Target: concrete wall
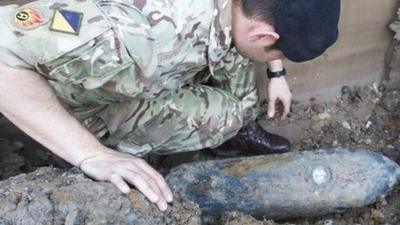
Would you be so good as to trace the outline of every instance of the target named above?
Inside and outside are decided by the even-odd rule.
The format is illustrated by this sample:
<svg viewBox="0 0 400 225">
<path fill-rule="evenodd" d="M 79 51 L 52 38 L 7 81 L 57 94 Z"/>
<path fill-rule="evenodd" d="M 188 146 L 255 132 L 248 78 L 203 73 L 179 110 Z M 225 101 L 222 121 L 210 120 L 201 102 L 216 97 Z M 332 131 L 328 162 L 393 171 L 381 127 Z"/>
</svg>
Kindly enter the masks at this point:
<svg viewBox="0 0 400 225">
<path fill-rule="evenodd" d="M 313 97 L 323 100 L 332 100 L 339 92 L 340 88 L 344 85 L 365 85 L 381 81 L 385 74 L 385 70 L 384 55 L 394 34 L 388 29 L 388 25 L 393 21 L 398 5 L 398 0 L 342 0 L 342 14 L 340 24 L 340 36 L 338 42 L 323 55 L 317 59 L 306 63 L 298 64 L 286 62 L 286 67 L 289 73 L 289 82 L 293 91 L 294 98 L 303 101 Z M 0 5 L 26 2 L 26 0 L 0 0 Z M 396 76 L 395 81 L 400 76 L 400 72 L 392 72 L 391 75 Z M 261 92 L 265 97 L 266 89 L 266 85 L 261 87 Z M 264 69 L 260 67 L 260 73 L 264 74 Z"/>
</svg>

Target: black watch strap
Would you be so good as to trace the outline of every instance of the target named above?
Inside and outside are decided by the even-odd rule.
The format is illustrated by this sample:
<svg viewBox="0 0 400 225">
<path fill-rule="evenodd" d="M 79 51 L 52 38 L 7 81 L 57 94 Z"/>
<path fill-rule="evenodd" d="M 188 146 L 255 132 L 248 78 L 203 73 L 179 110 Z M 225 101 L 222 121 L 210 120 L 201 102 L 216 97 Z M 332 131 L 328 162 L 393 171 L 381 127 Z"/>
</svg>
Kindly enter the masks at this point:
<svg viewBox="0 0 400 225">
<path fill-rule="evenodd" d="M 269 79 L 274 78 L 276 78 L 280 77 L 285 76 L 287 75 L 286 70 L 287 69 L 282 69 L 284 70 L 273 72 L 269 70 L 271 69 L 267 69 L 267 74 Z"/>
</svg>

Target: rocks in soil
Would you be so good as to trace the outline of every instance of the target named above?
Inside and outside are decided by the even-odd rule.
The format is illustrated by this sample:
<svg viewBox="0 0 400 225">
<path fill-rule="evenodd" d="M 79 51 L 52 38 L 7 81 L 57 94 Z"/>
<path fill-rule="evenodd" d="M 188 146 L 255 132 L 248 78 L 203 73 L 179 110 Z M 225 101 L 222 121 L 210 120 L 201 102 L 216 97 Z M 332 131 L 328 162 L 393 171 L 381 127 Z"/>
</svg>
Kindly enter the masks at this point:
<svg viewBox="0 0 400 225">
<path fill-rule="evenodd" d="M 110 224 L 155 225 L 200 225 L 200 212 L 197 206 L 193 203 L 175 200 L 169 208 L 168 212 L 163 213 L 159 211 L 155 205 L 146 200 L 144 196 L 137 191 L 133 190 L 130 194 L 126 196 L 120 193 L 120 191 L 111 184 L 92 181 L 76 170 L 67 171 L 46 167 L 29 174 L 23 174 L 0 182 L 0 224 L 9 225 L 30 225 L 65 224 L 69 225 L 80 224 L 93 225 Z"/>
<path fill-rule="evenodd" d="M 382 100 L 382 105 L 387 111 L 391 112 L 400 111 L 400 91 L 396 90 L 392 90 L 394 91 L 390 91 L 386 92 Z"/>
<path fill-rule="evenodd" d="M 265 220 L 263 221 L 254 219 L 254 218 L 248 215 L 238 212 L 231 212 L 221 216 L 219 223 L 219 224 L 224 225 L 242 225 L 246 224 L 257 225 L 279 225 L 273 221 L 269 220 Z M 284 224 L 287 225 L 291 225 L 289 224 Z"/>
<path fill-rule="evenodd" d="M 149 218 L 145 224 L 158 224 L 157 218 L 165 224 L 200 224 L 197 206 L 191 203 L 178 201 L 171 207 L 169 214 L 161 214 L 137 192 L 133 192 L 128 198 L 124 197 L 111 184 L 96 183 L 86 178 L 82 174 L 75 172 L 68 172 L 45 168 L 31 174 L 19 176 L 0 183 L 0 225 L 19 224 L 112 224 L 127 224 L 119 216 L 126 220 L 125 215 L 141 215 L 137 218 Z M 293 102 L 292 112 L 287 120 L 278 123 L 270 120 L 261 121 L 268 131 L 273 132 L 281 128 L 281 134 L 291 139 L 294 150 L 308 150 L 340 146 L 349 146 L 373 149 L 400 163 L 400 90 L 386 90 L 376 85 L 367 87 L 343 87 L 341 96 L 335 102 L 322 102 L 318 99 L 311 99 L 309 103 Z M 377 224 L 394 225 L 400 224 L 400 187 L 398 187 L 384 201 L 369 207 L 355 210 L 349 213 L 332 215 L 321 218 L 298 219 L 289 223 L 256 220 L 250 216 L 237 213 L 232 216 L 225 215 L 220 221 L 210 223 L 210 225 L 263 225 L 267 224 L 320 225 L 373 225 Z M 34 151 L 22 139 L 10 138 L 24 142 L 25 146 L 21 151 L 21 144 L 0 139 L 0 175 L 2 179 L 28 171 L 25 167 L 32 168 L 49 160 L 46 154 L 38 158 L 38 152 Z M 167 157 L 162 166 L 172 167 L 178 165 L 175 154 Z M 210 158 L 204 156 L 205 152 L 198 152 L 188 160 L 201 161 Z M 142 215 L 143 211 L 135 212 L 138 203 L 149 211 L 149 215 Z M 42 216 L 43 221 L 33 220 L 38 217 L 36 213 L 46 212 L 48 216 L 47 220 Z M 320 120 L 319 114 L 330 114 L 330 118 L 324 118 Z M 180 161 L 188 162 L 187 155 L 182 155 Z M 3 132 L 2 137 L 9 137 Z M 32 161 L 34 155 L 36 159 Z"/>
</svg>

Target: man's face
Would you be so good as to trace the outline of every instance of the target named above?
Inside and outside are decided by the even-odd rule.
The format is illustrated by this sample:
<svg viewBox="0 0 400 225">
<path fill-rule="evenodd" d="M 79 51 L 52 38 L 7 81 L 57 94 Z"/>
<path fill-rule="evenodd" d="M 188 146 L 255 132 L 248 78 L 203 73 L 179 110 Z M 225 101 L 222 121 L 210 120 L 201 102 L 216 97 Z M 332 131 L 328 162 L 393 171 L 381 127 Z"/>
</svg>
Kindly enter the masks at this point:
<svg viewBox="0 0 400 225">
<path fill-rule="evenodd" d="M 280 50 L 275 47 L 279 39 L 279 35 L 275 31 L 274 27 L 270 24 L 256 19 L 250 19 L 244 16 L 240 8 L 240 7 L 234 5 L 232 9 L 232 34 L 235 46 L 239 53 L 245 57 L 249 58 L 254 61 L 261 62 L 266 62 L 278 59 L 284 58 L 283 54 Z"/>
</svg>

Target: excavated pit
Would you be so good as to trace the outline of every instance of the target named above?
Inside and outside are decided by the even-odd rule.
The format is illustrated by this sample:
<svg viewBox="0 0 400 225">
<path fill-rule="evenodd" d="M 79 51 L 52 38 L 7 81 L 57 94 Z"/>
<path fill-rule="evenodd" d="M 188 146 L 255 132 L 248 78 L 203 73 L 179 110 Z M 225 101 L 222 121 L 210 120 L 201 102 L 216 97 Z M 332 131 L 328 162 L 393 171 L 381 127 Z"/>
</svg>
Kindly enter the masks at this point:
<svg viewBox="0 0 400 225">
<path fill-rule="evenodd" d="M 183 200 L 175 200 L 168 212 L 162 213 L 135 190 L 129 196 L 124 196 L 110 184 L 95 182 L 86 177 L 75 168 L 64 168 L 65 164 L 40 147 L 31 144 L 15 132 L 10 139 L 0 139 L 0 177 L 4 181 L 0 181 L 0 224 L 100 224 L 169 224 L 183 225 L 206 224 L 239 225 L 249 224 L 262 225 L 282 224 L 305 225 L 321 225 L 382 224 L 395 225 L 400 223 L 400 188 L 398 187 L 386 198 L 371 206 L 321 218 L 311 218 L 286 221 L 260 221 L 239 212 L 232 212 L 210 220 L 201 221 L 200 211 L 197 205 Z M 338 146 L 349 146 L 373 149 L 400 163 L 400 90 L 385 90 L 384 86 L 373 85 L 366 87 L 343 87 L 342 93 L 335 102 L 323 103 L 315 99 L 305 104 L 295 103 L 288 121 L 282 122 L 263 119 L 259 121 L 267 130 L 280 131 L 289 128 L 301 129 L 301 135 L 291 137 L 293 144 L 293 150 L 316 149 Z M 170 168 L 183 163 L 217 158 L 210 152 L 205 150 L 196 152 L 162 157 L 152 156 L 147 159 L 156 168 L 166 174 Z M 47 164 L 54 167 L 38 168 Z"/>
</svg>

